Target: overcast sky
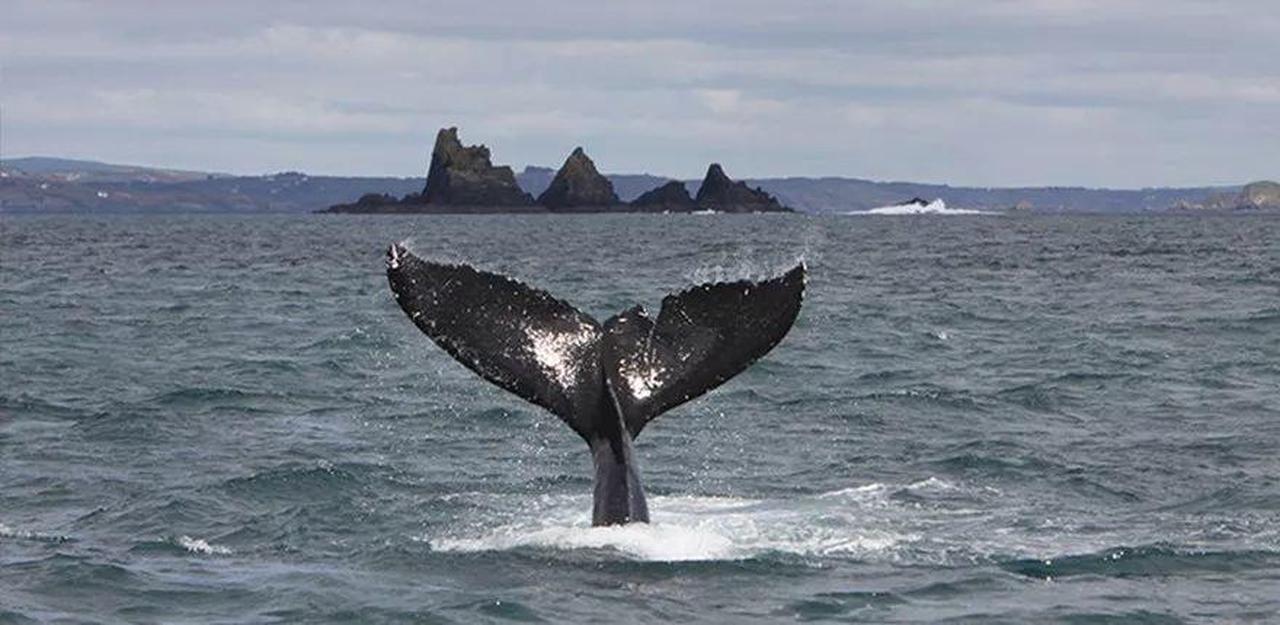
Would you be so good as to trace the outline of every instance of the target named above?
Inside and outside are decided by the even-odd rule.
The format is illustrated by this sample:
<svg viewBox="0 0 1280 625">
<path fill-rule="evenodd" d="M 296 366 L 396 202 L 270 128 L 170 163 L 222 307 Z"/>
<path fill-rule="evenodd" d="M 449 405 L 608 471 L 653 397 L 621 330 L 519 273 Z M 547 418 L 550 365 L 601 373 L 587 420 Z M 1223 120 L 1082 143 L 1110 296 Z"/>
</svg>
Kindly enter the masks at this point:
<svg viewBox="0 0 1280 625">
<path fill-rule="evenodd" d="M 574 145 L 583 145 L 602 170 L 700 178 L 710 160 L 722 162 L 732 177 L 832 175 L 979 185 L 1060 184 L 1121 187 L 1234 183 L 1280 176 L 1280 3 L 1275 0 L 895 0 L 852 2 L 644 0 L 612 3 L 497 0 L 454 2 L 343 1 L 95 2 L 0 0 L 0 53 L 5 155 L 50 155 L 238 173 L 290 170 L 349 175 L 422 175 L 437 128 L 457 124 L 464 142 L 488 144 L 498 163 L 559 165 Z"/>
</svg>

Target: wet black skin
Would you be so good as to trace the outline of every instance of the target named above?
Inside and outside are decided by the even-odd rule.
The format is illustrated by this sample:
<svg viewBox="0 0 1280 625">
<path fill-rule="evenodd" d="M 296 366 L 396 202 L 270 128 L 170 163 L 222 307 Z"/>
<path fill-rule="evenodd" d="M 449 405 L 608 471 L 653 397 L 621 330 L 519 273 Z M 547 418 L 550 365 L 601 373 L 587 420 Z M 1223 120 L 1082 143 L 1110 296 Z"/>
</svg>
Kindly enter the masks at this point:
<svg viewBox="0 0 1280 625">
<path fill-rule="evenodd" d="M 632 522 L 650 522 L 646 499 L 635 458 L 631 437 L 616 406 L 616 402 L 610 401 L 608 406 L 604 407 L 597 422 L 599 427 L 595 435 L 588 443 L 591 451 L 595 473 L 593 495 L 593 526 L 624 524 Z"/>
<path fill-rule="evenodd" d="M 656 321 L 638 307 L 622 312 L 602 324 L 563 301 L 507 277 L 469 267 L 422 260 L 397 244 L 388 248 L 387 277 L 396 300 L 415 325 L 454 358 L 486 380 L 556 414 L 589 445 L 595 472 L 593 526 L 650 521 L 632 443 L 648 422 L 663 413 L 718 386 L 764 355 L 785 336 L 799 313 L 804 285 L 803 264 L 773 279 L 700 285 L 666 297 Z"/>
</svg>

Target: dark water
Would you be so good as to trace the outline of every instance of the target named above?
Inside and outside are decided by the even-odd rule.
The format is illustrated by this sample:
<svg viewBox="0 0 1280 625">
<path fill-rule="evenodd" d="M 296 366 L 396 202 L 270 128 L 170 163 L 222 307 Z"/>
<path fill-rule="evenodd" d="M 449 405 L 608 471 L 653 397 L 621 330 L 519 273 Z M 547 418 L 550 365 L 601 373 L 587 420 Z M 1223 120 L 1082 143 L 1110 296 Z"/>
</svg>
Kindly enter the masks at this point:
<svg viewBox="0 0 1280 625">
<path fill-rule="evenodd" d="M 0 219 L 0 623 L 56 622 L 389 623 L 562 622 L 1280 623 L 1280 220 L 1269 218 L 740 217 L 559 217 Z M 791 335 L 766 359 L 722 388 L 652 423 L 638 442 L 654 525 L 589 529 L 590 463 L 583 444 L 558 420 L 474 378 L 418 333 L 392 302 L 381 271 L 384 245 L 405 238 L 420 255 L 472 261 L 540 284 L 602 318 L 638 301 L 655 309 L 663 293 L 701 280 L 767 275 L 803 256 L 812 271 L 805 308 Z"/>
</svg>

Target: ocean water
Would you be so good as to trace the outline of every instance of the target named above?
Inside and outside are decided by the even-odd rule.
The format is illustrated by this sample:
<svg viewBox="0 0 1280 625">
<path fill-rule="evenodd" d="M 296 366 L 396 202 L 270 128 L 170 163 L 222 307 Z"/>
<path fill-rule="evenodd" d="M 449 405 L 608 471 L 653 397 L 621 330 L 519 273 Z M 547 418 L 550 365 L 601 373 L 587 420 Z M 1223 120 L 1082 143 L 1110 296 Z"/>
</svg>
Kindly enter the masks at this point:
<svg viewBox="0 0 1280 625">
<path fill-rule="evenodd" d="M 0 218 L 0 623 L 504 623 L 509 622 L 1280 623 L 1280 220 L 1273 217 L 813 217 L 737 216 Z M 656 308 L 663 294 L 701 281 L 767 276 L 802 258 L 811 270 L 805 306 L 789 337 L 761 362 L 717 390 L 654 421 L 637 442 L 654 524 L 590 529 L 591 464 L 584 445 L 554 417 L 472 376 L 419 333 L 393 303 L 383 276 L 382 251 L 399 239 L 423 256 L 473 262 L 548 289 L 602 319 L 637 302 Z"/>
</svg>

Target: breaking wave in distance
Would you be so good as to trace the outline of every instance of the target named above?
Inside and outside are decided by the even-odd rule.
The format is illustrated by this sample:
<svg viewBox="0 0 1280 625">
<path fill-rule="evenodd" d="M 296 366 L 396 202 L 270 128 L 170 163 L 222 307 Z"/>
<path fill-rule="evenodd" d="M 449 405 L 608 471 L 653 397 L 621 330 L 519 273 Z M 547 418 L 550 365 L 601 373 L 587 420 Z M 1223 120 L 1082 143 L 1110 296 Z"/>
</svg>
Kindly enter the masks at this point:
<svg viewBox="0 0 1280 625">
<path fill-rule="evenodd" d="M 844 214 L 848 215 L 990 215 L 994 215 L 998 213 L 973 209 L 949 208 L 942 199 L 936 199 L 926 204 L 912 203 L 878 207 L 863 211 L 851 211 Z"/>
</svg>

